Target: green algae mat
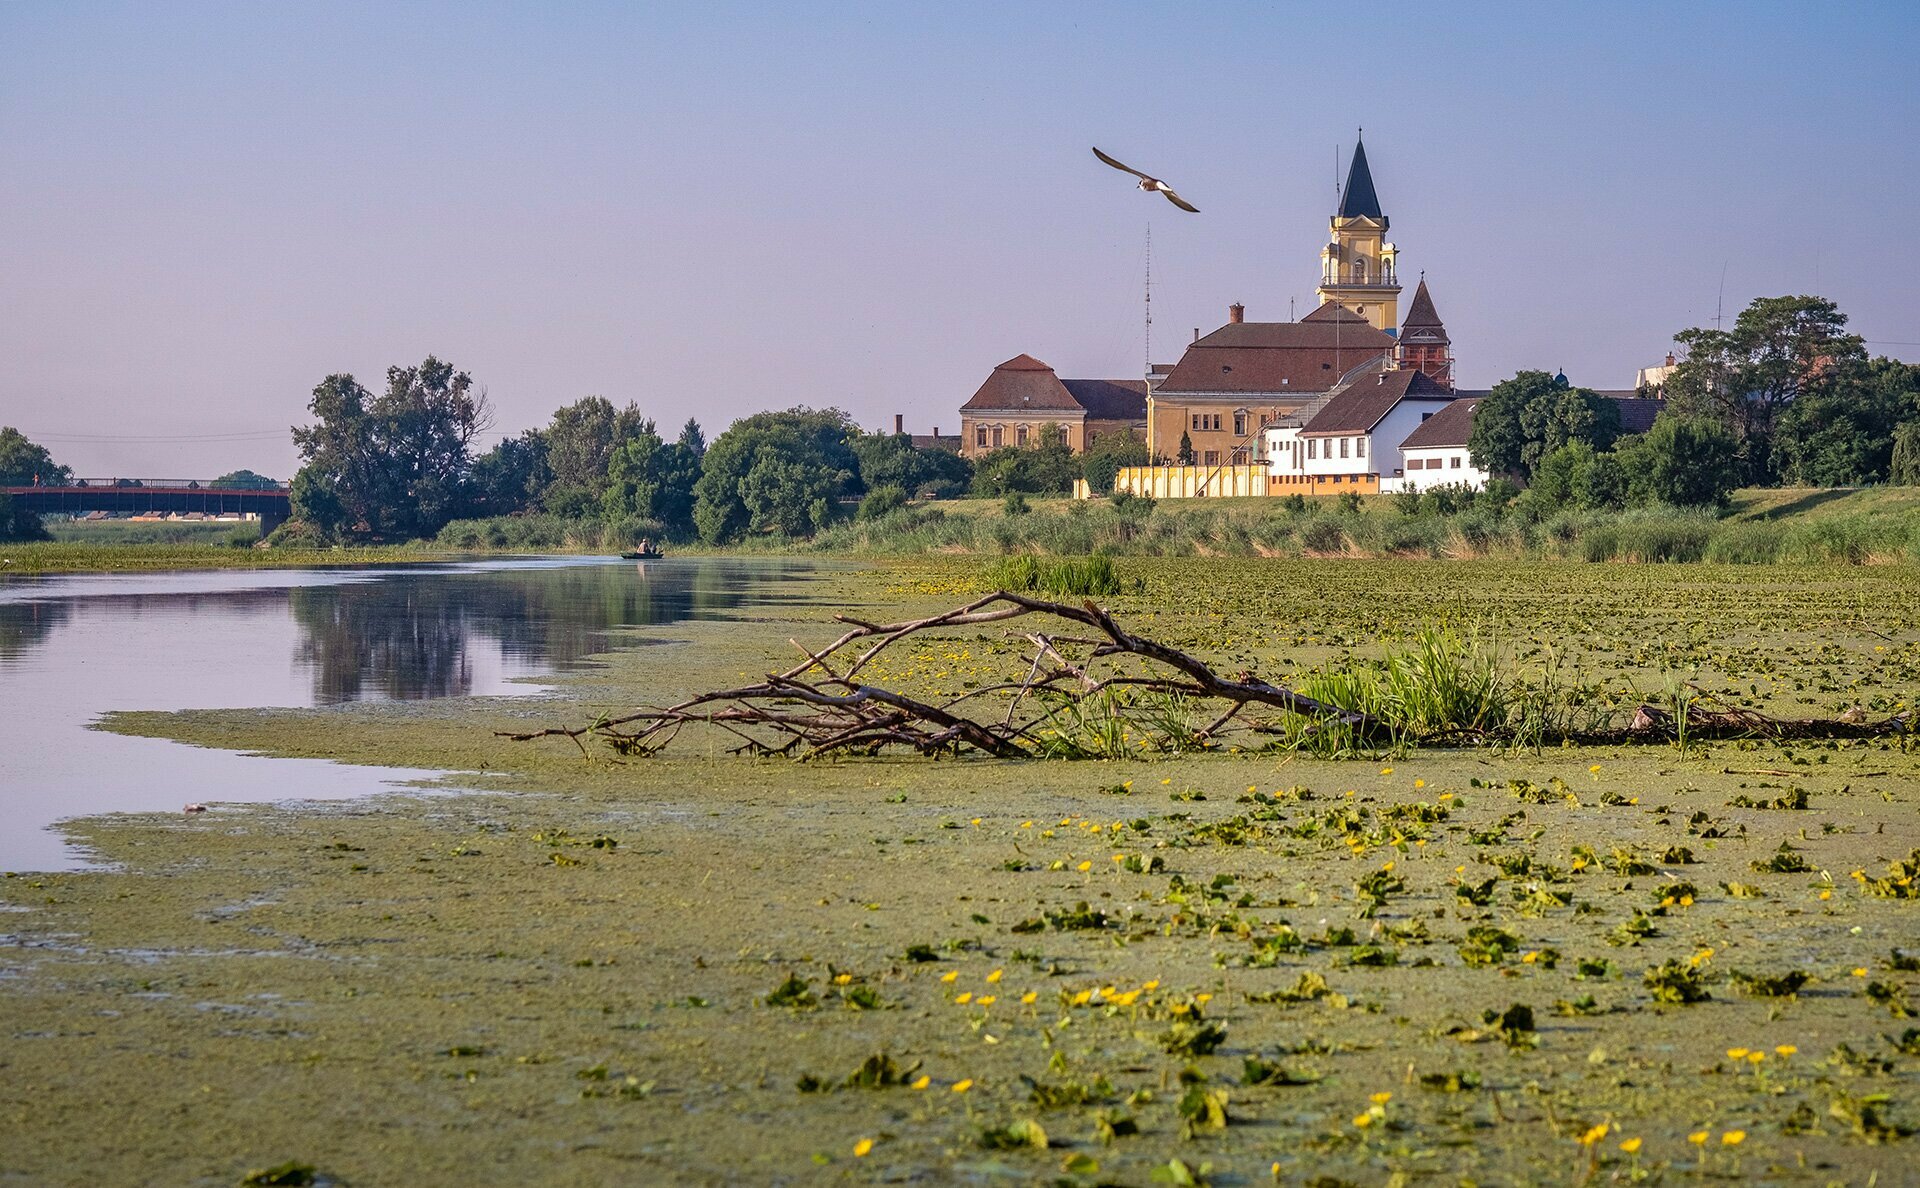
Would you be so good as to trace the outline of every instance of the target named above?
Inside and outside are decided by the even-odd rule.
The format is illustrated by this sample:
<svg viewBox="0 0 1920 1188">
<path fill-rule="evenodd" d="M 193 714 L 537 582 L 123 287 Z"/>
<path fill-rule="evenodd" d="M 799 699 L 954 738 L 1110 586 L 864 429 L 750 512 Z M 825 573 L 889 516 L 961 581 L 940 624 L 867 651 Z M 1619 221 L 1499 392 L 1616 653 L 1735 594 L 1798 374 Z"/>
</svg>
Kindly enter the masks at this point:
<svg viewBox="0 0 1920 1188">
<path fill-rule="evenodd" d="M 1906 1183 L 1920 1123 L 1920 753 L 1911 741 L 1387 752 L 1337 760 L 1259 749 L 1046 762 L 888 758 L 809 764 L 732 757 L 718 739 L 644 759 L 496 738 L 755 677 L 833 635 L 832 604 L 895 617 L 942 608 L 979 592 L 972 566 L 930 562 L 827 575 L 808 609 L 651 629 L 542 697 L 268 711 L 117 715 L 111 728 L 219 747 L 449 770 L 445 786 L 339 804 L 217 805 L 203 816 L 94 818 L 71 828 L 111 869 L 0 879 L 0 1184 L 613 1184 L 862 1183 L 1269 1184 Z M 1496 643 L 1518 664 L 1556 662 L 1619 704 L 1684 684 L 1781 716 L 1900 711 L 1920 686 L 1920 575 L 1911 570 L 1188 560 L 1121 563 L 1130 592 L 1107 601 L 1130 628 L 1274 679 L 1368 655 L 1436 624 Z M 973 629 L 890 654 L 872 680 L 947 692 L 992 679 L 1025 643 Z"/>
</svg>

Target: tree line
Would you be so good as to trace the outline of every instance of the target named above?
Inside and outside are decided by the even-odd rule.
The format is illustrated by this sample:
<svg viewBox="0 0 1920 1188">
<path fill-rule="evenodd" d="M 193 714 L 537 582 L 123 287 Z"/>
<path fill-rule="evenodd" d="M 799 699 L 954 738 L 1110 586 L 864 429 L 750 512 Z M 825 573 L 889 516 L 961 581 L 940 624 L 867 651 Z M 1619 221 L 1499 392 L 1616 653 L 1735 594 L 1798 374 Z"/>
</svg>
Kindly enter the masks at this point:
<svg viewBox="0 0 1920 1188">
<path fill-rule="evenodd" d="M 1731 329 L 1691 328 L 1675 336 L 1686 355 L 1658 392 L 1667 401 L 1647 433 L 1622 434 L 1618 403 L 1540 371 L 1524 371 L 1494 387 L 1476 409 L 1468 448 L 1477 467 L 1528 487 L 1527 498 L 1540 505 L 1605 509 L 1648 504 L 1722 506 L 1737 487 L 1920 485 L 1920 365 L 1869 355 L 1862 337 L 1845 332 L 1847 318 L 1832 301 L 1810 296 L 1759 298 L 1738 315 Z"/>
</svg>

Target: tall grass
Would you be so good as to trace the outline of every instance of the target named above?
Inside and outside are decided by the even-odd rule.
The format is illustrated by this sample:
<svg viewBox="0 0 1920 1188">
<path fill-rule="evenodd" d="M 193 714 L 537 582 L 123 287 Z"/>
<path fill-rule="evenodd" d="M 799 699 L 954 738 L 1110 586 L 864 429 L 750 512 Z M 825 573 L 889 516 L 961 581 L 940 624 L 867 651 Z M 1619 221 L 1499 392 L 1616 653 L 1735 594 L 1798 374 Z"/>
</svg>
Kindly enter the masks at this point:
<svg viewBox="0 0 1920 1188">
<path fill-rule="evenodd" d="M 1904 511 L 1842 514 L 1774 521 L 1722 520 L 1709 511 L 1656 507 L 1614 512 L 1562 512 L 1540 521 L 1517 509 L 1472 505 L 1448 515 L 1394 513 L 1383 498 L 1355 512 L 1326 503 L 1273 501 L 1192 501 L 1118 506 L 1106 501 L 1034 507 L 1019 516 L 911 505 L 870 521 L 837 523 L 809 541 L 763 542 L 758 546 L 842 554 L 888 556 L 947 553 L 1050 556 L 1125 556 L 1512 557 L 1631 563 L 1860 564 L 1920 560 L 1920 514 Z"/>
<path fill-rule="evenodd" d="M 1122 584 L 1111 558 L 1103 555 L 1083 558 L 1042 559 L 1026 555 L 1003 558 L 989 568 L 986 583 L 999 589 L 1017 592 L 1041 592 L 1062 596 L 1103 596 L 1121 593 Z"/>
</svg>

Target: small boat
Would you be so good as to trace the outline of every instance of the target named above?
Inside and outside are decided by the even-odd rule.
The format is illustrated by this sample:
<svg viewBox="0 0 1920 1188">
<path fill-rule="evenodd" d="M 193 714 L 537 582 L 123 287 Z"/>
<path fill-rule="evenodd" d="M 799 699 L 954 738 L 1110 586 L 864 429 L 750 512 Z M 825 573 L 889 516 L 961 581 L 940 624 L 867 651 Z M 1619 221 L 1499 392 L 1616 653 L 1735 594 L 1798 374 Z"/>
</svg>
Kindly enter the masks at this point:
<svg viewBox="0 0 1920 1188">
<path fill-rule="evenodd" d="M 625 560 L 640 560 L 659 559 L 664 556 L 663 552 L 657 549 L 621 552 L 620 557 Z"/>
</svg>

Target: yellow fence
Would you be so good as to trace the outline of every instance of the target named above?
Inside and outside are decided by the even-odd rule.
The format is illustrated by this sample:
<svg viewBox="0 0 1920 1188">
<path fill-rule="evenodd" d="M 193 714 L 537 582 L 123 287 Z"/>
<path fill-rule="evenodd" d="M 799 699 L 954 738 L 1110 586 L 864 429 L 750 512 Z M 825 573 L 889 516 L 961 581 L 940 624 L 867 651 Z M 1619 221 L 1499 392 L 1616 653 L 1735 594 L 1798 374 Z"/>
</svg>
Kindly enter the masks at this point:
<svg viewBox="0 0 1920 1188">
<path fill-rule="evenodd" d="M 1334 495 L 1349 491 L 1360 494 L 1377 494 L 1382 488 L 1377 474 L 1271 476 L 1261 465 L 1232 465 L 1228 466 L 1160 466 L 1120 467 L 1113 489 L 1159 499 L 1178 498 L 1304 495 L 1311 496 Z M 1081 500 L 1093 497 L 1086 480 L 1075 480 L 1074 497 Z"/>
</svg>

